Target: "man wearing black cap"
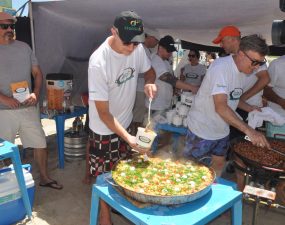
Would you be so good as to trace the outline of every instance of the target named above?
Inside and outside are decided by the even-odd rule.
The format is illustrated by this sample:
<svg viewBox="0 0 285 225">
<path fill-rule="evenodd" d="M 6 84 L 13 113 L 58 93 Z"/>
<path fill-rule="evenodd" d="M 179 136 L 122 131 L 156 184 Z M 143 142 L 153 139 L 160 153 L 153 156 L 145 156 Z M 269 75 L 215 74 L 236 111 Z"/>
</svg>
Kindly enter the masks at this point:
<svg viewBox="0 0 285 225">
<path fill-rule="evenodd" d="M 153 100 L 151 105 L 151 109 L 156 112 L 156 111 L 160 112 L 169 109 L 171 105 L 171 101 L 173 94 L 173 88 L 177 88 L 190 91 L 196 93 L 198 89 L 196 86 L 189 84 L 183 82 L 174 76 L 171 66 L 168 61 L 174 51 L 177 51 L 175 47 L 175 43 L 173 39 L 170 35 L 164 36 L 166 37 L 161 38 L 158 45 L 158 49 L 157 54 L 151 55 L 151 63 L 156 73 L 156 80 L 155 82 L 158 88 L 157 97 Z M 145 103 L 147 108 L 149 103 L 147 97 Z"/>
<path fill-rule="evenodd" d="M 128 132 L 128 128 L 132 120 L 132 110 L 134 105 L 138 75 L 140 73 L 145 73 L 145 85 L 144 89 L 145 93 L 148 97 L 153 98 L 156 92 L 155 75 L 149 60 L 141 43 L 143 43 L 145 38 L 142 21 L 138 15 L 132 11 L 125 11 L 115 18 L 114 26 L 111 29 L 112 35 L 106 39 L 104 43 L 91 55 L 89 62 L 88 76 L 89 94 L 89 111 L 90 119 L 89 126 L 91 130 L 89 136 L 90 150 L 90 172 L 95 177 L 104 172 L 110 171 L 115 162 L 130 152 L 131 148 L 136 150 L 142 153 L 146 151 L 140 148 L 136 143 L 136 138 Z M 101 201 L 100 206 L 100 225 L 111 225 L 111 220 L 108 206 L 105 202 Z"/>
</svg>

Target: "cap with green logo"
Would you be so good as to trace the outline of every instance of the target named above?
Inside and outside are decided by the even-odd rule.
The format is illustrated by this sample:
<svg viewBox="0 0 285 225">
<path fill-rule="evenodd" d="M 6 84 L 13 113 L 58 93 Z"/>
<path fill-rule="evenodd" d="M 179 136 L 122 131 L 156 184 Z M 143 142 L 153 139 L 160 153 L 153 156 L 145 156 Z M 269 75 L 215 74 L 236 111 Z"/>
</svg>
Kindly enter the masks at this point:
<svg viewBox="0 0 285 225">
<path fill-rule="evenodd" d="M 136 12 L 132 11 L 122 11 L 116 18 L 114 22 L 114 27 L 118 28 L 118 32 L 119 36 L 123 42 L 144 42 L 145 38 L 143 26 L 143 23 L 141 19 L 137 14 Z"/>
</svg>

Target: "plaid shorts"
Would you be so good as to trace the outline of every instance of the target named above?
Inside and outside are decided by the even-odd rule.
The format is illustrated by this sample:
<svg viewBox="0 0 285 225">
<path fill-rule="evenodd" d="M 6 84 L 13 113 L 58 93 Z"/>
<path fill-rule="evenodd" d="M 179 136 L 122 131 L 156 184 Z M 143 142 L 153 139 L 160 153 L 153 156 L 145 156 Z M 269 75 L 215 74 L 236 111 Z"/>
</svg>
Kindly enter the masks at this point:
<svg viewBox="0 0 285 225">
<path fill-rule="evenodd" d="M 188 129 L 186 137 L 186 141 L 184 151 L 183 153 L 186 158 L 190 158 L 192 157 L 199 160 L 199 159 L 206 158 L 211 158 L 212 155 L 219 156 L 224 156 L 226 155 L 229 148 L 229 135 L 224 138 L 216 140 L 206 140 L 199 137 L 193 133 L 189 130 Z M 206 160 L 205 163 L 207 164 L 211 163 Z"/>
<path fill-rule="evenodd" d="M 100 135 L 95 133 L 90 130 L 89 137 L 89 141 L 90 145 L 89 150 L 89 156 L 90 174 L 96 177 L 101 174 L 107 172 L 111 171 L 114 164 L 121 158 L 127 157 L 131 155 L 131 147 L 122 139 L 116 134 L 106 135 Z"/>
</svg>

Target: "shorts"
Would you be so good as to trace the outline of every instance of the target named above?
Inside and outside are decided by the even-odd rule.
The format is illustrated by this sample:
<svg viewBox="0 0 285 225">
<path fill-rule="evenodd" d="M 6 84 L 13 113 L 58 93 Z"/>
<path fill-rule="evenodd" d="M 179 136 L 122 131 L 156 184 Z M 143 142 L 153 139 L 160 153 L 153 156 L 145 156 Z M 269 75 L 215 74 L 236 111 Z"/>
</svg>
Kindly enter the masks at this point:
<svg viewBox="0 0 285 225">
<path fill-rule="evenodd" d="M 90 130 L 89 137 L 89 141 L 90 145 L 89 150 L 89 156 L 90 174 L 96 177 L 101 174 L 106 172 L 110 172 L 114 164 L 121 158 L 127 157 L 131 156 L 131 147 L 121 138 L 117 134 L 105 135 L 101 135 L 97 134 Z"/>
<path fill-rule="evenodd" d="M 143 92 L 138 92 L 137 90 L 136 94 L 135 105 L 134 104 L 133 115 L 133 122 L 135 122 L 142 123 L 144 119 L 144 116 L 147 110 L 145 106 L 145 93 Z"/>
<path fill-rule="evenodd" d="M 36 106 L 31 106 L 31 107 L 15 109 L 0 110 L 0 137 L 5 140 L 14 143 L 17 133 L 18 133 L 24 148 L 45 148 L 47 147 L 45 135 L 40 119 L 40 115 L 38 110 Z"/>
<path fill-rule="evenodd" d="M 216 140 L 206 140 L 199 137 L 193 133 L 189 130 L 188 129 L 186 136 L 186 141 L 184 151 L 183 153 L 185 157 L 190 158 L 192 157 L 199 160 L 203 158 L 211 158 L 212 155 L 219 156 L 226 156 L 227 152 L 228 151 L 230 142 L 229 141 L 229 135 L 224 138 Z"/>
</svg>

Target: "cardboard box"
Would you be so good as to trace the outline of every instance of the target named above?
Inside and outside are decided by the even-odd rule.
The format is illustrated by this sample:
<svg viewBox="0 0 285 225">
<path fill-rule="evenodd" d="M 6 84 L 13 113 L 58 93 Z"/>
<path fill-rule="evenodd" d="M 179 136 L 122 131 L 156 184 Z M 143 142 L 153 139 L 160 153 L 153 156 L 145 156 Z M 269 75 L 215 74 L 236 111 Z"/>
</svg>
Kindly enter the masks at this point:
<svg viewBox="0 0 285 225">
<path fill-rule="evenodd" d="M 12 16 L 16 16 L 16 10 L 11 8 L 3 7 L 0 6 L 0 12 L 5 12 L 11 14 Z"/>
<path fill-rule="evenodd" d="M 12 8 L 12 0 L 0 0 L 0 6 L 3 7 Z"/>
<path fill-rule="evenodd" d="M 0 225 L 6 225 L 13 224 L 25 218 L 26 212 L 21 196 L 16 177 L 14 170 L 10 168 L 5 168 L 0 170 Z M 29 197 L 31 204 L 33 207 L 35 189 L 34 185 L 34 181 L 30 172 L 25 169 L 23 169 L 24 176 Z"/>
</svg>

